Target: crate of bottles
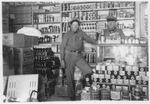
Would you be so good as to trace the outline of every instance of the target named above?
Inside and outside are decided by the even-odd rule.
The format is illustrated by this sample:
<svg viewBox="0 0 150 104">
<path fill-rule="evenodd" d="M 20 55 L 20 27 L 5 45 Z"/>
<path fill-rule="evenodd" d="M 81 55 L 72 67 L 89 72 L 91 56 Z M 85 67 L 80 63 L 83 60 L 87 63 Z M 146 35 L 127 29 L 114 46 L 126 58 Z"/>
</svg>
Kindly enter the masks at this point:
<svg viewBox="0 0 150 104">
<path fill-rule="evenodd" d="M 14 62 L 16 63 L 20 62 L 24 62 L 33 61 L 33 50 L 30 48 L 14 48 Z"/>
<path fill-rule="evenodd" d="M 33 61 L 31 61 L 24 63 L 25 62 L 19 63 L 15 63 L 14 66 L 15 74 L 33 74 L 34 72 L 34 70 Z"/>
</svg>

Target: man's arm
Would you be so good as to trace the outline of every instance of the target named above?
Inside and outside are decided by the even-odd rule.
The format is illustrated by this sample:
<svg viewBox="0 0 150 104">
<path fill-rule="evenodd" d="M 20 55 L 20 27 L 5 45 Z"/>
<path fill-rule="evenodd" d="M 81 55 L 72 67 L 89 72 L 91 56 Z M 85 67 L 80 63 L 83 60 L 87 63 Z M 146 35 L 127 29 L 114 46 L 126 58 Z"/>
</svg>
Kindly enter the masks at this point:
<svg viewBox="0 0 150 104">
<path fill-rule="evenodd" d="M 98 42 L 97 40 L 92 38 L 89 36 L 84 32 L 83 31 L 82 37 L 83 35 L 83 39 L 87 41 L 88 43 L 95 44 L 96 44 L 97 46 Z"/>
<path fill-rule="evenodd" d="M 68 39 L 68 35 L 66 34 L 64 34 L 62 41 L 61 47 L 60 48 L 60 52 L 61 60 L 64 60 L 65 56 L 65 50 Z"/>
</svg>

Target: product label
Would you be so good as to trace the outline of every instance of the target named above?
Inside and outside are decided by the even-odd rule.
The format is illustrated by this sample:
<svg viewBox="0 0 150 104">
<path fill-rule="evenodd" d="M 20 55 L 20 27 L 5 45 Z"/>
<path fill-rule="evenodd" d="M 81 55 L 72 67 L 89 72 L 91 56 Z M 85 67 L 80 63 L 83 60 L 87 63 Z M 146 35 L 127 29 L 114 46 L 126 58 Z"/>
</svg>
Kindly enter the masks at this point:
<svg viewBox="0 0 150 104">
<path fill-rule="evenodd" d="M 121 79 L 117 79 L 117 83 L 119 84 L 123 84 L 123 80 Z"/>
<path fill-rule="evenodd" d="M 148 81 L 149 79 L 149 77 L 147 76 L 141 76 L 143 81 Z"/>
<path fill-rule="evenodd" d="M 105 65 L 102 65 L 101 68 L 101 70 L 105 70 Z"/>
<path fill-rule="evenodd" d="M 110 79 L 110 75 L 106 74 L 105 73 L 105 78 L 108 79 Z"/>
<path fill-rule="evenodd" d="M 120 91 L 111 91 L 111 99 L 114 100 L 119 100 L 121 97 Z"/>
<path fill-rule="evenodd" d="M 111 79 L 111 83 L 116 84 L 117 80 L 115 79 Z"/>
<path fill-rule="evenodd" d="M 104 74 L 99 74 L 99 78 L 102 79 L 104 78 Z"/>
<path fill-rule="evenodd" d="M 124 84 L 129 84 L 129 80 L 127 79 L 122 80 L 124 81 Z"/>
<path fill-rule="evenodd" d="M 132 67 L 130 66 L 126 66 L 126 71 L 132 71 Z"/>
<path fill-rule="evenodd" d="M 107 66 L 107 70 L 110 71 L 113 69 L 112 65 L 108 65 L 110 66 Z"/>
<path fill-rule="evenodd" d="M 125 71 L 119 71 L 120 75 L 123 76 L 125 75 Z"/>
<path fill-rule="evenodd" d="M 138 71 L 138 67 L 137 66 L 133 66 L 133 71 Z"/>
<path fill-rule="evenodd" d="M 130 84 L 133 85 L 137 84 L 136 83 L 136 81 L 134 80 L 130 80 Z"/>
<path fill-rule="evenodd" d="M 141 72 L 140 70 L 139 75 L 141 76 L 145 76 L 147 74 L 145 72 Z"/>
<path fill-rule="evenodd" d="M 141 80 L 141 76 L 136 76 L 136 80 Z"/>
<path fill-rule="evenodd" d="M 115 65 L 114 67 L 113 65 L 113 70 L 115 71 L 119 71 L 119 66 Z"/>
</svg>

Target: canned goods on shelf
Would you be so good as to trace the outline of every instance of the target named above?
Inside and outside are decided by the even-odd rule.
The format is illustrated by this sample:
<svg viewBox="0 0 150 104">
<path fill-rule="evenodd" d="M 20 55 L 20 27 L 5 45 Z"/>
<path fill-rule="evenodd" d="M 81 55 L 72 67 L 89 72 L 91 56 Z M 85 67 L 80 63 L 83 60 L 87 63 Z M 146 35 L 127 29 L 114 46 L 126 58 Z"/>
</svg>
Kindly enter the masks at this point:
<svg viewBox="0 0 150 104">
<path fill-rule="evenodd" d="M 101 100 L 110 100 L 110 91 L 106 89 L 101 89 Z"/>
</svg>

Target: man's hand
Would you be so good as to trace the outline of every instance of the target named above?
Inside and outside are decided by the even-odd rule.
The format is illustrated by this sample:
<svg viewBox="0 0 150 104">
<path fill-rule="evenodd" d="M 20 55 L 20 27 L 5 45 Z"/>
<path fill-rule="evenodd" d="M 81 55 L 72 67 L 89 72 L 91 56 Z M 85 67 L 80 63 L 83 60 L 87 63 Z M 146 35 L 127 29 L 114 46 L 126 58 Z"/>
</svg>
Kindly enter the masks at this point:
<svg viewBox="0 0 150 104">
<path fill-rule="evenodd" d="M 65 62 L 64 60 L 61 60 L 61 68 L 65 68 L 66 67 Z"/>
</svg>

